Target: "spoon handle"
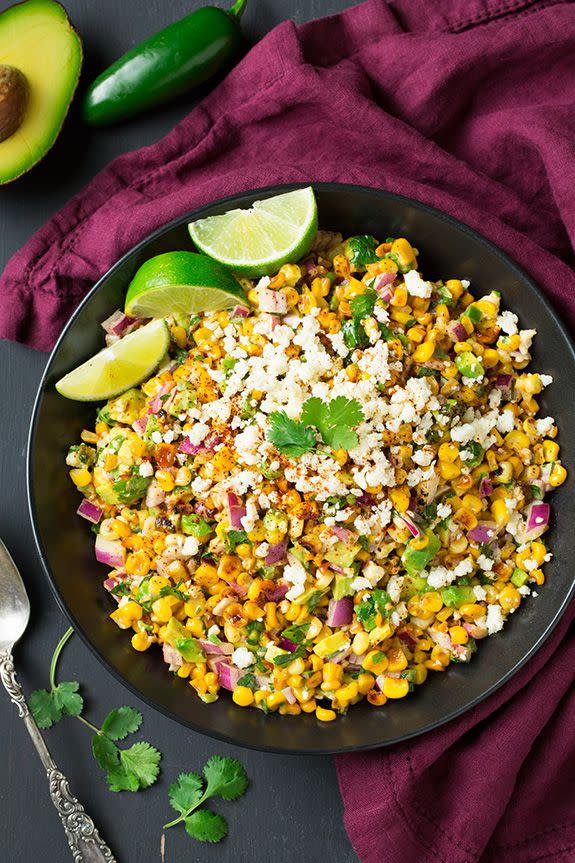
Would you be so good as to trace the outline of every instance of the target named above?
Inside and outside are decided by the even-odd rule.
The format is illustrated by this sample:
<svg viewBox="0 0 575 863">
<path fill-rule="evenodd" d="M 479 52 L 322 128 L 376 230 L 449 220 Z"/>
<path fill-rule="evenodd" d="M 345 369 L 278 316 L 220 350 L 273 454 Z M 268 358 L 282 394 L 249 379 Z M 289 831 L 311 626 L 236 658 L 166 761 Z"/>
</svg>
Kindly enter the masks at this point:
<svg viewBox="0 0 575 863">
<path fill-rule="evenodd" d="M 17 708 L 19 716 L 23 719 L 47 773 L 51 799 L 60 816 L 75 863 L 117 863 L 110 849 L 102 839 L 92 819 L 88 816 L 80 802 L 72 795 L 67 779 L 56 765 L 30 712 L 22 690 L 16 678 L 11 650 L 0 650 L 0 678 L 10 698 Z"/>
</svg>

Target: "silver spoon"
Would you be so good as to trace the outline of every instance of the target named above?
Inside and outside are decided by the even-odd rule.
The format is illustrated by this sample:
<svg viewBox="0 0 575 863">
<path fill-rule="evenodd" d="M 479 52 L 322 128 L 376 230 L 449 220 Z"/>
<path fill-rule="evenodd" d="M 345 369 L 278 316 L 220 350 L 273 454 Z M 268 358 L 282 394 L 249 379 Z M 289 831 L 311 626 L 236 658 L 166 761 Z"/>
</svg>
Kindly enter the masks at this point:
<svg viewBox="0 0 575 863">
<path fill-rule="evenodd" d="M 21 576 L 4 543 L 0 539 L 0 677 L 11 699 L 17 707 L 19 716 L 23 719 L 47 773 L 51 798 L 60 816 L 75 863 L 116 863 L 111 850 L 101 838 L 93 822 L 77 799 L 71 793 L 67 779 L 57 767 L 48 750 L 35 721 L 30 713 L 22 690 L 16 679 L 12 653 L 12 648 L 25 632 L 30 617 L 30 604 Z"/>
</svg>

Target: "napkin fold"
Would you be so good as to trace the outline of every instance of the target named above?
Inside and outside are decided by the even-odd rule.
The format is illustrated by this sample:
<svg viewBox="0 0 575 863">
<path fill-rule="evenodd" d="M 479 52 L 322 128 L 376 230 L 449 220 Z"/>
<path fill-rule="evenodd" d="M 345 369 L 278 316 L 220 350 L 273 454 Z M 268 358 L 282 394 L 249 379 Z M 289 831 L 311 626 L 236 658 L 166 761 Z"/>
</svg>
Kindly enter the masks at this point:
<svg viewBox="0 0 575 863">
<path fill-rule="evenodd" d="M 274 183 L 336 181 L 373 186 L 416 198 L 459 218 L 502 247 L 541 285 L 572 329 L 575 325 L 574 241 L 575 237 L 575 3 L 559 0 L 370 0 L 343 13 L 298 27 L 286 21 L 255 46 L 223 83 L 160 143 L 117 158 L 25 245 L 8 265 L 0 281 L 0 335 L 49 351 L 71 312 L 95 281 L 124 253 L 157 227 L 197 206 L 229 194 Z M 537 655 L 502 689 L 470 713 L 419 739 L 386 750 L 338 757 L 338 769 L 349 836 L 363 863 L 555 863 L 575 860 L 573 775 L 575 766 L 575 699 L 572 686 L 575 657 L 571 609 Z"/>
</svg>

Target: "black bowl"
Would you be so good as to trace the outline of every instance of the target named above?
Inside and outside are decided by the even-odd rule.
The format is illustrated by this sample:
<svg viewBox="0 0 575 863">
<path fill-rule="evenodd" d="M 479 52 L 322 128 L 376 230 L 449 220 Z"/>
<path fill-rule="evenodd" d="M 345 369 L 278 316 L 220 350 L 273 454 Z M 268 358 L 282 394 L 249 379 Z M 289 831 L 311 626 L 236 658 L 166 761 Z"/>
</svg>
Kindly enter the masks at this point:
<svg viewBox="0 0 575 863">
<path fill-rule="evenodd" d="M 486 639 L 469 665 L 455 665 L 445 674 L 435 674 L 409 698 L 375 709 L 362 702 L 337 722 L 325 724 L 306 714 L 296 719 L 236 708 L 227 692 L 213 705 L 204 705 L 186 683 L 169 673 L 156 648 L 140 655 L 131 648 L 128 635 L 108 619 L 114 604 L 101 585 L 106 570 L 94 560 L 93 532 L 74 515 L 80 499 L 68 476 L 63 460 L 68 447 L 94 419 L 94 405 L 69 401 L 59 396 L 53 385 L 59 378 L 102 347 L 101 321 L 123 304 L 126 288 L 134 272 L 147 258 L 166 251 L 191 248 L 186 226 L 189 220 L 249 205 L 257 198 L 269 196 L 294 187 L 274 187 L 238 195 L 196 210 L 160 229 L 121 259 L 98 283 L 72 317 L 51 356 L 35 404 L 28 450 L 28 480 L 30 507 L 37 544 L 56 597 L 77 631 L 111 672 L 149 704 L 192 729 L 239 745 L 276 752 L 309 753 L 343 752 L 387 745 L 429 731 L 476 705 L 511 677 L 545 640 L 564 611 L 573 592 L 571 535 L 574 493 L 571 479 L 554 495 L 553 560 L 546 567 L 547 582 L 536 599 L 529 598 L 497 637 Z M 317 184 L 320 226 L 347 234 L 370 233 L 378 237 L 407 235 L 418 246 L 422 268 L 429 278 L 467 277 L 478 294 L 500 289 L 505 305 L 519 314 L 523 326 L 538 328 L 534 357 L 535 367 L 553 376 L 554 383 L 542 400 L 542 414 L 556 416 L 561 430 L 562 457 L 567 465 L 575 462 L 575 401 L 569 397 L 575 377 L 575 355 L 565 328 L 533 282 L 502 252 L 463 224 L 415 201 L 372 189 L 335 184 Z"/>
</svg>

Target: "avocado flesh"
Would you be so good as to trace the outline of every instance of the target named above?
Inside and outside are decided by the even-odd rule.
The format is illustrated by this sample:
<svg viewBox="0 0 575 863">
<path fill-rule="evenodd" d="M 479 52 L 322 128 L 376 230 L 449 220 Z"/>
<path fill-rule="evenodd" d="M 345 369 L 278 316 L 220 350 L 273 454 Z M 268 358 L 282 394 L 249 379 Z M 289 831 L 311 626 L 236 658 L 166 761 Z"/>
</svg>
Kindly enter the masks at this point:
<svg viewBox="0 0 575 863">
<path fill-rule="evenodd" d="M 78 82 L 82 61 L 82 47 L 79 37 L 72 27 L 62 6 L 53 0 L 27 0 L 0 13 L 0 65 L 12 66 L 21 71 L 27 81 L 29 89 L 26 112 L 22 123 L 10 137 L 0 143 L 0 184 L 8 183 L 32 168 L 52 147 L 61 129 Z"/>
</svg>

